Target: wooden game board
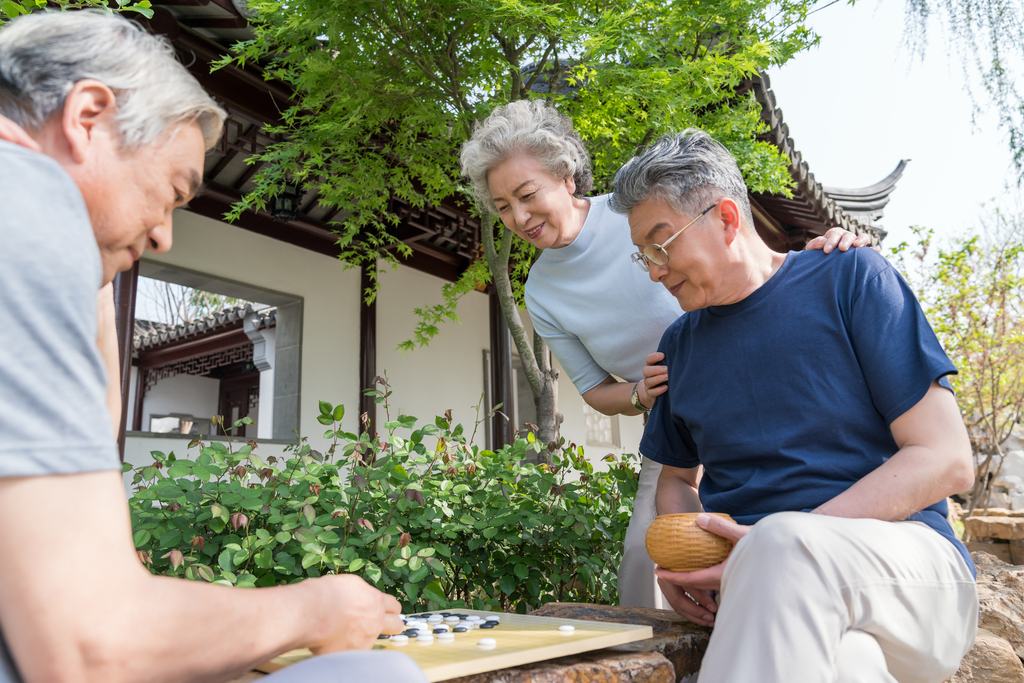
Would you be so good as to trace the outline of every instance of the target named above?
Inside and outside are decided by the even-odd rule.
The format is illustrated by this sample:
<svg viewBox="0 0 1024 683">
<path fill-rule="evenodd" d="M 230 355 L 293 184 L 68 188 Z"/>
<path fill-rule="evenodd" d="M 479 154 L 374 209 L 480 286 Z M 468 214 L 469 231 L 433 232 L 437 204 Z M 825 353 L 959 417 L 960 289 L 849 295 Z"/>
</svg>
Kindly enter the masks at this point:
<svg viewBox="0 0 1024 683">
<path fill-rule="evenodd" d="M 407 653 L 423 669 L 429 681 L 434 682 L 576 654 L 654 637 L 652 629 L 648 626 L 554 618 L 502 613 L 500 626 L 490 630 L 476 629 L 456 635 L 454 642 L 444 643 L 435 639 L 433 643 L 425 645 L 412 640 L 403 646 L 396 646 L 385 640 L 379 641 L 373 649 L 391 649 Z M 269 673 L 312 656 L 309 650 L 295 650 L 284 654 L 258 667 L 259 671 Z M 483 637 L 493 637 L 498 643 L 493 649 L 481 649 L 476 642 Z M 458 608 L 457 613 L 484 616 L 494 613 Z M 576 630 L 567 635 L 557 629 L 562 624 L 574 625 Z"/>
</svg>

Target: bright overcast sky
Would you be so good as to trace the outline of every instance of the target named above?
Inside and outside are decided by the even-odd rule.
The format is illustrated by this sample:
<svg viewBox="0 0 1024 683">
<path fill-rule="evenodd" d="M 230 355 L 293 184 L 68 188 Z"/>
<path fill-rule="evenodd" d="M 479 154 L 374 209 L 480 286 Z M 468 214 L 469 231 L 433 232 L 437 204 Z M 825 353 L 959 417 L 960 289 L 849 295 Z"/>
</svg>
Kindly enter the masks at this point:
<svg viewBox="0 0 1024 683">
<path fill-rule="evenodd" d="M 902 157 L 912 159 L 892 196 L 880 224 L 890 232 L 884 244 L 885 248 L 913 239 L 909 225 L 926 225 L 941 234 L 956 234 L 975 224 L 980 205 L 992 199 L 1005 203 L 1004 183 L 1016 184 L 1008 146 L 993 114 L 984 116 L 972 128 L 970 99 L 962 86 L 962 68 L 958 57 L 950 51 L 940 30 L 933 30 L 924 62 L 903 45 L 904 0 L 862 0 L 852 7 L 841 1 L 812 15 L 812 25 L 821 37 L 820 46 L 769 72 L 771 83 L 792 139 L 818 181 L 827 186 L 863 187 L 887 177 Z"/>
</svg>

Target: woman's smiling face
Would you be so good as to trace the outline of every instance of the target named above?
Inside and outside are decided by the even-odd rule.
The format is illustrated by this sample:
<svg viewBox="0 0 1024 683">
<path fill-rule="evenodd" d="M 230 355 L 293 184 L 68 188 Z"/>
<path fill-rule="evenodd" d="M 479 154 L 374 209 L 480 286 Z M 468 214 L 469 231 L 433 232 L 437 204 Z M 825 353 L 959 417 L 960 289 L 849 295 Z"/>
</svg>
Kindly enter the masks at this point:
<svg viewBox="0 0 1024 683">
<path fill-rule="evenodd" d="M 489 191 L 503 224 L 521 238 L 540 249 L 564 247 L 571 243 L 579 232 L 578 214 L 574 207 L 575 181 L 571 178 L 557 178 L 542 168 L 535 158 L 524 152 L 509 157 L 491 169 L 487 177 Z"/>
</svg>

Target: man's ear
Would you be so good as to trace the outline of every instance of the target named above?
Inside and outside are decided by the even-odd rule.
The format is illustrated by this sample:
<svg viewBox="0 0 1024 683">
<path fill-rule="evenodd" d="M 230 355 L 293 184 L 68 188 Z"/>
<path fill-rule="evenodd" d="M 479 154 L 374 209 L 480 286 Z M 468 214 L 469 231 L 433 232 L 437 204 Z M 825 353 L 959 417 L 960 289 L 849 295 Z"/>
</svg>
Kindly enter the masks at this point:
<svg viewBox="0 0 1024 683">
<path fill-rule="evenodd" d="M 95 79 L 85 79 L 75 83 L 65 100 L 61 121 L 61 130 L 68 146 L 67 153 L 76 163 L 84 163 L 89 147 L 97 133 L 110 134 L 114 129 L 114 119 L 117 107 L 116 98 L 109 87 Z"/>
<path fill-rule="evenodd" d="M 718 207 L 723 226 L 724 233 L 727 246 L 731 246 L 734 241 L 742 229 L 739 207 L 734 200 L 727 198 L 720 200 Z"/>
</svg>

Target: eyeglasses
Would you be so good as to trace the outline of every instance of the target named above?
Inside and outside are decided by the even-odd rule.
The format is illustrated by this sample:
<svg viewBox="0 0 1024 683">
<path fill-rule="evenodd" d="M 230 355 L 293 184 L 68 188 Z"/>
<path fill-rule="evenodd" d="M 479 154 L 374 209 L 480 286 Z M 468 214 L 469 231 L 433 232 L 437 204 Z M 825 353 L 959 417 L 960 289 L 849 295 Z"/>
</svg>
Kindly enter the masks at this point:
<svg viewBox="0 0 1024 683">
<path fill-rule="evenodd" d="M 669 260 L 669 256 L 665 248 L 679 235 L 684 231 L 717 206 L 717 203 L 708 207 L 686 225 L 674 234 L 662 244 L 653 244 L 642 248 L 640 252 L 632 254 L 632 261 L 645 271 L 649 271 L 649 264 L 652 262 L 657 265 L 666 265 Z"/>
</svg>

